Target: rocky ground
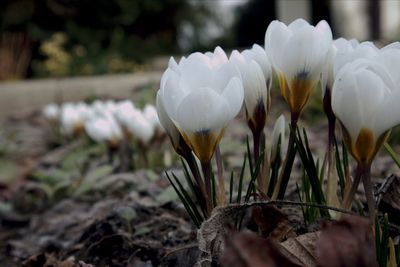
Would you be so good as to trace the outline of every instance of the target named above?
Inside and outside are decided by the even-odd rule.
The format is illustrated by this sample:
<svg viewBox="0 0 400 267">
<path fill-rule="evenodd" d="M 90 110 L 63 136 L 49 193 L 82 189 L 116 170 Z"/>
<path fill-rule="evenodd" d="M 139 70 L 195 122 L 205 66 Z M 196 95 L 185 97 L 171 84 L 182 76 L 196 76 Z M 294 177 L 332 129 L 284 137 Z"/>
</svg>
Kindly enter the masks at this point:
<svg viewBox="0 0 400 267">
<path fill-rule="evenodd" d="M 21 113 L 4 119 L 0 131 L 0 266 L 136 266 L 191 266 L 202 256 L 198 249 L 198 234 L 164 174 L 164 170 L 173 170 L 178 176 L 182 175 L 180 165 L 167 140 L 158 143 L 149 149 L 150 165 L 140 164 L 140 156 L 135 170 L 119 172 L 114 162 L 108 160 L 105 146 L 92 143 L 83 138 L 68 141 L 57 138 L 38 111 Z M 243 115 L 228 127 L 221 148 L 226 169 L 239 171 L 245 150 L 245 137 L 249 134 Z M 305 115 L 311 148 L 316 155 L 322 156 L 325 149 L 326 124 L 322 115 Z M 285 227 L 290 227 L 285 234 L 293 232 L 297 235 L 319 229 L 319 223 L 306 227 L 303 223 L 300 207 L 285 208 Z M 382 151 L 373 167 L 373 181 L 379 186 L 390 174 L 400 172 L 386 152 Z M 296 201 L 296 180 L 301 175 L 300 163 L 296 161 L 294 177 L 288 186 L 287 197 Z M 276 104 L 268 122 L 267 138 L 279 111 L 286 108 L 275 94 Z M 262 212 L 275 215 L 282 213 L 262 208 Z M 146 97 L 150 100 L 155 89 L 143 93 Z M 247 239 L 241 237 L 236 245 L 240 247 Z M 358 197 L 363 201 L 362 187 Z M 251 230 L 252 222 L 250 218 L 247 224 Z M 250 264 L 241 266 L 259 266 Z M 310 110 L 314 109 L 311 103 Z"/>
</svg>

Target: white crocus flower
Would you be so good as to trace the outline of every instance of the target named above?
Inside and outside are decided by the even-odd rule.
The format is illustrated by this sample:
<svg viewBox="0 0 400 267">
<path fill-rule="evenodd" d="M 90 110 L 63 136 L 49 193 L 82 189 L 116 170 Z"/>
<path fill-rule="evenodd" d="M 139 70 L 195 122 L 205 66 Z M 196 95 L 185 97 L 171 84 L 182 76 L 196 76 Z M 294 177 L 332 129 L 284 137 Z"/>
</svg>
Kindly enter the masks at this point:
<svg viewBox="0 0 400 267">
<path fill-rule="evenodd" d="M 112 100 L 108 100 L 104 102 L 105 109 L 108 111 L 112 114 L 114 114 L 116 112 L 117 108 L 117 103 L 114 101 Z"/>
<path fill-rule="evenodd" d="M 399 86 L 383 64 L 377 62 L 377 60 L 363 59 L 358 59 L 353 62 L 348 63 L 339 71 L 334 83 L 332 95 L 332 107 L 335 114 L 342 124 L 344 130 L 346 142 L 350 151 L 356 160 L 361 164 L 370 164 L 377 151 L 385 140 L 391 128 L 400 123 L 400 109 L 398 103 L 400 100 L 400 90 Z"/>
<path fill-rule="evenodd" d="M 150 141 L 154 134 L 155 130 L 152 124 L 144 115 L 140 110 L 135 108 L 133 104 L 129 101 L 130 102 L 125 102 L 119 105 L 115 116 L 120 124 L 122 125 L 129 136 L 137 138 L 141 143 L 145 145 Z"/>
<path fill-rule="evenodd" d="M 271 155 L 271 161 L 273 162 L 277 157 L 278 156 L 281 158 L 283 153 L 285 140 L 285 131 L 286 123 L 284 115 L 282 113 L 276 121 L 273 130 L 272 134 Z M 277 155 L 278 147 L 279 143 L 280 145 L 280 153 L 281 154 Z"/>
<path fill-rule="evenodd" d="M 337 49 L 337 51 L 333 60 L 333 73 L 335 77 L 343 66 L 344 67 L 347 63 L 355 61 L 357 59 L 363 58 L 368 59 L 372 59 L 376 57 L 379 53 L 379 49 L 371 42 L 366 42 L 358 43 L 355 39 L 347 40 L 343 38 L 340 38 L 336 40 L 335 39 L 334 44 Z"/>
<path fill-rule="evenodd" d="M 155 106 L 147 103 L 143 109 L 143 114 L 144 116 L 152 126 L 155 129 L 153 130 L 158 130 L 162 128 L 160 124 L 160 121 L 158 116 L 156 107 Z"/>
<path fill-rule="evenodd" d="M 73 135 L 81 133 L 83 131 L 84 125 L 85 120 L 88 113 L 88 108 L 86 104 L 80 102 L 76 104 L 74 103 L 66 103 L 62 105 L 61 110 L 60 123 L 61 121 L 61 130 L 63 134 L 68 135 Z"/>
<path fill-rule="evenodd" d="M 229 60 L 238 67 L 241 73 L 244 90 L 244 100 L 248 124 L 254 135 L 255 134 L 259 134 L 264 128 L 269 108 L 270 99 L 269 98 L 272 79 L 272 70 L 267 58 L 265 51 L 260 47 L 255 45 L 251 50 L 245 50 L 241 53 L 235 50 L 232 53 Z"/>
<path fill-rule="evenodd" d="M 223 131 L 229 122 L 237 115 L 241 108 L 243 101 L 243 86 L 241 80 L 239 71 L 229 62 L 223 50 L 218 47 L 213 53 L 209 52 L 204 54 L 200 53 L 194 53 L 186 58 L 182 58 L 178 65 L 171 60 L 168 69 L 165 71 L 161 80 L 159 95 L 160 100 L 165 108 L 166 113 L 178 128 L 188 144 L 197 156 L 203 162 L 208 162 L 212 157 L 216 146 L 223 134 Z"/>
<path fill-rule="evenodd" d="M 111 147 L 117 147 L 123 137 L 122 131 L 119 125 L 113 116 L 109 111 L 106 110 L 101 113 L 96 112 L 91 115 L 89 119 L 85 123 L 85 130 L 89 137 L 98 142 L 105 142 Z"/>
<path fill-rule="evenodd" d="M 56 104 L 52 103 L 45 106 L 42 111 L 43 116 L 48 120 L 53 121 L 58 121 L 60 118 L 60 107 Z"/>
<path fill-rule="evenodd" d="M 279 78 L 280 89 L 282 94 L 290 108 L 294 119 L 297 119 L 306 103 L 313 89 L 318 83 L 332 43 L 332 32 L 325 29 L 330 27 L 325 21 L 321 21 L 317 26 L 318 28 L 312 26 L 303 19 L 298 19 L 287 26 L 283 23 L 278 21 L 273 21 L 268 27 L 265 37 L 265 48 L 273 67 Z"/>
</svg>

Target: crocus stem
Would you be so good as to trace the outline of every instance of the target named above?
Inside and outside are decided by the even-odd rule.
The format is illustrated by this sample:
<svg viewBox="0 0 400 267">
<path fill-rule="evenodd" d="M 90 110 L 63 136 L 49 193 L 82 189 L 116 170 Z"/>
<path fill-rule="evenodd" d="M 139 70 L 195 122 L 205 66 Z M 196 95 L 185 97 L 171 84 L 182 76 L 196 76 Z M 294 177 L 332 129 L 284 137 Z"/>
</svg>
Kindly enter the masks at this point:
<svg viewBox="0 0 400 267">
<path fill-rule="evenodd" d="M 297 125 L 298 119 L 298 115 L 291 113 L 291 119 L 290 132 L 286 156 L 285 160 L 282 167 L 282 171 L 276 184 L 273 194 L 271 198 L 273 200 L 279 199 L 283 199 L 290 177 L 296 153 L 296 149 L 295 142 Z"/>
<path fill-rule="evenodd" d="M 223 205 L 226 204 L 226 200 L 224 184 L 223 170 L 223 166 L 221 154 L 219 145 L 217 145 L 216 148 L 215 155 L 217 167 L 218 183 L 218 203 L 219 205 Z"/>
<path fill-rule="evenodd" d="M 345 192 L 345 196 L 343 201 L 342 208 L 348 210 L 350 207 L 362 177 L 365 173 L 368 165 L 358 163 L 356 170 L 355 177 L 351 186 L 351 189 L 347 192 Z"/>
<path fill-rule="evenodd" d="M 328 115 L 328 142 L 327 153 L 328 157 L 327 172 L 327 184 L 326 193 L 327 203 L 334 206 L 337 205 L 338 201 L 337 196 L 337 179 L 335 179 L 334 172 L 335 163 L 334 160 L 334 154 L 335 132 L 335 124 L 336 118 L 334 117 L 329 117 Z"/>
<path fill-rule="evenodd" d="M 107 145 L 107 151 L 108 163 L 111 164 L 113 163 L 114 155 L 115 151 L 111 146 Z"/>
<path fill-rule="evenodd" d="M 125 140 L 124 140 L 119 144 L 119 148 L 118 153 L 119 151 L 120 164 L 119 171 L 124 172 L 126 172 L 130 170 L 134 170 L 133 151 L 129 143 Z"/>
<path fill-rule="evenodd" d="M 371 222 L 374 222 L 375 218 L 375 207 L 373 193 L 373 189 L 371 181 L 371 165 L 369 164 L 365 170 L 365 172 L 362 178 L 363 180 L 363 184 L 366 196 L 369 214 L 369 215 Z"/>
<path fill-rule="evenodd" d="M 184 158 L 187 163 L 195 181 L 195 182 L 200 189 L 204 197 L 206 197 L 206 193 L 204 181 L 202 180 L 198 166 L 196 162 L 196 160 L 192 153 L 188 153 L 188 154 L 184 156 Z"/>
<path fill-rule="evenodd" d="M 205 182 L 206 194 L 207 209 L 208 215 L 210 215 L 212 211 L 213 207 L 212 185 L 211 180 L 211 162 L 209 161 L 205 162 L 201 162 L 201 165 Z"/>
<path fill-rule="evenodd" d="M 259 132 L 253 132 L 253 151 L 254 165 L 257 162 L 260 154 L 260 149 L 261 133 Z"/>
<path fill-rule="evenodd" d="M 327 85 L 323 99 L 323 109 L 327 117 L 328 121 L 328 143 L 327 154 L 328 158 L 327 175 L 327 185 L 326 192 L 327 204 L 335 206 L 338 202 L 337 195 L 337 181 L 333 175 L 334 165 L 334 154 L 335 132 L 335 128 L 336 118 L 332 109 L 331 100 L 331 89 Z"/>
<path fill-rule="evenodd" d="M 259 159 L 260 155 L 261 140 L 261 136 L 262 132 L 258 131 L 254 131 L 253 134 L 253 151 L 254 165 L 255 167 Z M 259 171 L 257 175 L 257 182 L 258 188 L 262 190 L 264 193 L 266 186 L 265 180 L 264 182 L 263 180 L 262 171 Z"/>
</svg>

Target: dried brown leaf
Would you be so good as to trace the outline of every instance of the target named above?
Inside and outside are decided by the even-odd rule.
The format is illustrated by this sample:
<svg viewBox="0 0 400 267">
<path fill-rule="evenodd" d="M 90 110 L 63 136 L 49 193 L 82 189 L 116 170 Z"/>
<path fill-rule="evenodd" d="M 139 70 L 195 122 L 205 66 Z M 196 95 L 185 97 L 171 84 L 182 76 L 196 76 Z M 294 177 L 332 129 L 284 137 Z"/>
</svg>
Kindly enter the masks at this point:
<svg viewBox="0 0 400 267">
<path fill-rule="evenodd" d="M 269 239 L 260 238 L 253 234 L 247 233 L 235 233 L 228 243 L 224 253 L 221 259 L 222 266 L 231 267 L 294 267 L 303 266 L 295 259 L 289 258 L 284 254 L 282 252 L 279 244 Z"/>
<path fill-rule="evenodd" d="M 34 255 L 32 256 L 24 262 L 23 262 L 21 266 L 24 267 L 51 267 L 55 266 L 62 267 L 77 267 L 82 266 L 75 263 L 74 261 L 70 260 L 65 260 L 61 261 L 52 255 L 48 254 L 40 253 L 41 254 Z"/>
<path fill-rule="evenodd" d="M 278 242 L 285 240 L 288 238 L 297 236 L 295 232 L 289 223 L 286 215 L 279 209 L 275 206 L 269 205 L 265 205 L 263 206 L 259 206 L 253 207 L 252 212 L 252 216 L 254 220 L 260 229 L 263 237 L 269 237 Z"/>
<path fill-rule="evenodd" d="M 352 216 L 348 216 L 339 221 L 324 224 L 320 237 L 316 245 L 316 250 L 318 257 L 318 266 L 323 267 L 350 267 L 354 266 L 363 267 L 376 267 L 377 265 L 375 254 L 374 238 L 371 224 L 369 220 L 360 217 Z"/>
<path fill-rule="evenodd" d="M 295 258 L 298 261 L 302 263 L 302 266 L 313 267 L 311 266 L 316 266 L 316 260 L 315 245 L 319 237 L 319 232 L 312 232 L 289 239 L 281 243 L 281 246 L 285 249 L 285 253 L 291 258 Z"/>
</svg>

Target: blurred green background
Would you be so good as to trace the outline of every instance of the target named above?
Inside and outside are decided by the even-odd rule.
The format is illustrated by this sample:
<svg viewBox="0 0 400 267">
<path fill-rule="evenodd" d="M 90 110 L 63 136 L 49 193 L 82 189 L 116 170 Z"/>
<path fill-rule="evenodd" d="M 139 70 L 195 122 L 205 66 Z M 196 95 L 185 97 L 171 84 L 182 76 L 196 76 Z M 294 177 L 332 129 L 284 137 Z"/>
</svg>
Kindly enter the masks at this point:
<svg viewBox="0 0 400 267">
<path fill-rule="evenodd" d="M 227 49 L 248 47 L 254 43 L 263 44 L 265 31 L 270 21 L 279 19 L 287 23 L 298 17 L 303 17 L 314 24 L 323 18 L 331 24 L 335 36 L 356 37 L 362 39 L 393 39 L 393 32 L 398 33 L 400 22 L 400 1 L 396 0 L 267 0 L 1 0 L 0 5 L 0 80 L 46 77 L 59 77 L 113 73 L 123 73 L 146 69 L 148 61 L 160 55 L 178 55 L 195 51 L 203 51 L 213 49 L 217 44 Z"/>
</svg>

